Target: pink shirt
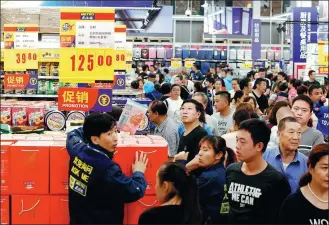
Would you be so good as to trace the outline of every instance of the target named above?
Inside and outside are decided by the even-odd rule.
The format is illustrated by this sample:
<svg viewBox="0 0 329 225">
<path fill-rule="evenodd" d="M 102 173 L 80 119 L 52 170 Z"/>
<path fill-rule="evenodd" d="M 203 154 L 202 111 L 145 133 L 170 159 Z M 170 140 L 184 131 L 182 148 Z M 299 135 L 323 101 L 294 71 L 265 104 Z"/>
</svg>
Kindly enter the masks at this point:
<svg viewBox="0 0 329 225">
<path fill-rule="evenodd" d="M 292 99 L 296 97 L 297 95 L 297 91 L 293 86 L 289 91 L 288 93 L 291 98 Z"/>
</svg>

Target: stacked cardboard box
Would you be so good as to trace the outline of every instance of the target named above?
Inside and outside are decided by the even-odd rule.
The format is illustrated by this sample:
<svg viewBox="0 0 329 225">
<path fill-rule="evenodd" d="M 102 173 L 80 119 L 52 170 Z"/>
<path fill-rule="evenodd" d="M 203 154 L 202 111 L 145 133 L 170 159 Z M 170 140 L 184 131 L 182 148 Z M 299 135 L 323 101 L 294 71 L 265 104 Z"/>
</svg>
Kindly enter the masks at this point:
<svg viewBox="0 0 329 225">
<path fill-rule="evenodd" d="M 68 196 L 68 190 L 69 186 L 68 182 L 69 156 L 65 147 L 65 138 L 57 133 L 53 135 L 50 133 L 46 135 L 2 135 L 1 142 L 1 194 L 0 198 L 1 208 L 1 224 L 69 224 Z M 131 166 L 135 159 L 136 151 L 146 153 L 149 160 L 145 176 L 148 186 L 144 197 L 136 202 L 125 205 L 125 213 L 124 224 L 137 224 L 140 214 L 144 211 L 152 207 L 159 205 L 155 192 L 155 186 L 156 172 L 163 163 L 167 161 L 168 147 L 167 143 L 163 138 L 156 136 L 124 136 L 119 138 L 119 144 L 114 159 L 120 166 L 125 174 L 131 177 L 132 173 Z"/>
</svg>

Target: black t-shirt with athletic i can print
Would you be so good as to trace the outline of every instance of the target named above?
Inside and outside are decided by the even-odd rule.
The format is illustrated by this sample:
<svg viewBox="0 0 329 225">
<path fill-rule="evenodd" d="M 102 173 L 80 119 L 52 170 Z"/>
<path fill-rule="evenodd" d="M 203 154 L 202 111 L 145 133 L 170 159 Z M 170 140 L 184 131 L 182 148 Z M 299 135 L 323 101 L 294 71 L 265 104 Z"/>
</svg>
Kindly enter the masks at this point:
<svg viewBox="0 0 329 225">
<path fill-rule="evenodd" d="M 310 202 L 306 199 L 299 189 L 296 193 L 289 195 L 284 202 L 280 212 L 280 224 L 300 224 L 321 225 L 328 225 L 329 219 L 329 214 L 328 209 L 320 209 L 316 207 Z"/>
<path fill-rule="evenodd" d="M 247 175 L 243 173 L 241 169 L 242 165 L 242 162 L 230 164 L 226 171 L 227 189 L 230 206 L 228 220 L 228 224 L 274 224 L 278 223 L 279 212 L 283 202 L 290 193 L 291 191 L 290 186 L 284 175 L 280 173 L 269 164 L 267 166 L 263 171 L 255 175 Z"/>
</svg>

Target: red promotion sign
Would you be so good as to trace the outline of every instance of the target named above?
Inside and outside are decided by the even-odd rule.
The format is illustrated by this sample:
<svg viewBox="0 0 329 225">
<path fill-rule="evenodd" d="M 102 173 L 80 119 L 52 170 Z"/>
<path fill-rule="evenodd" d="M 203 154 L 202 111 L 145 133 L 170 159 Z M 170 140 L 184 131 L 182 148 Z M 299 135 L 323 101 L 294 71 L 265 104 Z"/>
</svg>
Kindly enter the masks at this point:
<svg viewBox="0 0 329 225">
<path fill-rule="evenodd" d="M 68 88 L 62 87 L 64 88 L 59 88 L 58 93 L 58 109 L 66 111 L 89 111 L 110 112 L 112 109 L 112 89 L 107 89 L 85 88 Z"/>
<path fill-rule="evenodd" d="M 38 75 L 36 74 L 5 74 L 4 77 L 4 89 L 37 89 L 38 83 Z"/>
</svg>

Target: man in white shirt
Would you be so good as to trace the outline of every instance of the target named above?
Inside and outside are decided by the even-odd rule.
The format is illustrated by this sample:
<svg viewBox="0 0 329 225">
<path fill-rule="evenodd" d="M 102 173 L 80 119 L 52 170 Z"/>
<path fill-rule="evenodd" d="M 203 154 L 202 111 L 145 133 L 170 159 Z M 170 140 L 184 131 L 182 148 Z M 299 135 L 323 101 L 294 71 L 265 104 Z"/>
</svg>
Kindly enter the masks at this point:
<svg viewBox="0 0 329 225">
<path fill-rule="evenodd" d="M 183 74 L 183 77 L 182 84 L 187 87 L 188 91 L 191 93 L 193 93 L 194 89 L 194 82 L 190 80 L 189 81 L 189 76 L 187 74 Z"/>
<path fill-rule="evenodd" d="M 218 121 L 213 117 L 207 114 L 205 114 L 205 117 L 207 125 L 210 127 L 213 134 L 214 135 L 218 136 L 219 135 L 218 126 Z M 207 97 L 204 93 L 200 92 L 196 92 L 198 93 L 193 94 L 193 97 L 191 97 L 203 105 L 204 109 L 206 109 L 208 101 Z"/>
<path fill-rule="evenodd" d="M 229 92 L 225 91 L 219 91 L 221 92 L 217 92 L 215 97 L 214 98 L 214 104 L 216 112 L 211 116 L 216 119 L 218 122 L 218 126 L 219 136 L 220 136 L 228 132 L 229 129 L 233 127 L 233 117 L 234 111 L 235 110 L 231 109 L 230 104 L 231 100 Z"/>
</svg>

